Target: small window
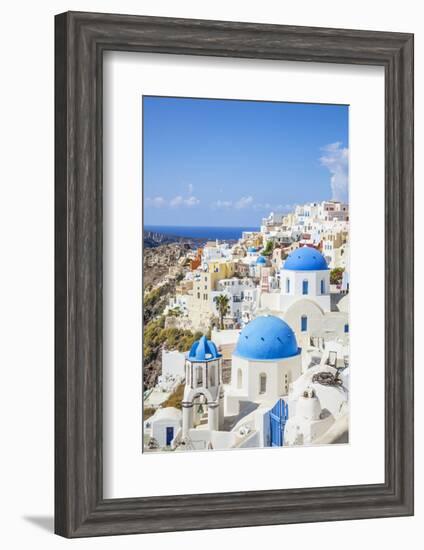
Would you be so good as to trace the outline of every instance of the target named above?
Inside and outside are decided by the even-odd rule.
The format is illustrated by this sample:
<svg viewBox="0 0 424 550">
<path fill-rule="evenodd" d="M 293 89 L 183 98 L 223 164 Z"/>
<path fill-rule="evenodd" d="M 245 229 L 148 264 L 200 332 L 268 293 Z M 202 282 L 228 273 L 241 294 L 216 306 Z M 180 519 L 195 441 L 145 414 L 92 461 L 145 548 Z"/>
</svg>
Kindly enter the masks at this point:
<svg viewBox="0 0 424 550">
<path fill-rule="evenodd" d="M 265 394 L 266 392 L 266 384 L 267 378 L 265 373 L 261 373 L 260 376 L 260 386 L 259 393 L 261 394 Z"/>
<path fill-rule="evenodd" d="M 303 315 L 301 318 L 301 330 L 302 332 L 306 332 L 307 330 L 308 321 L 307 316 Z"/>
<path fill-rule="evenodd" d="M 321 294 L 324 294 L 325 292 L 325 284 L 323 278 L 320 283 L 320 288 Z"/>
<path fill-rule="evenodd" d="M 349 333 L 349 324 L 345 324 L 344 327 L 344 333 Z"/>
<path fill-rule="evenodd" d="M 237 388 L 240 389 L 242 388 L 242 370 L 239 368 L 237 371 Z"/>
<path fill-rule="evenodd" d="M 308 293 L 309 284 L 307 280 L 303 280 L 302 285 L 302 293 L 303 295 L 307 295 Z"/>
<path fill-rule="evenodd" d="M 290 280 L 288 277 L 286 280 L 286 292 L 287 294 L 290 293 Z"/>
</svg>

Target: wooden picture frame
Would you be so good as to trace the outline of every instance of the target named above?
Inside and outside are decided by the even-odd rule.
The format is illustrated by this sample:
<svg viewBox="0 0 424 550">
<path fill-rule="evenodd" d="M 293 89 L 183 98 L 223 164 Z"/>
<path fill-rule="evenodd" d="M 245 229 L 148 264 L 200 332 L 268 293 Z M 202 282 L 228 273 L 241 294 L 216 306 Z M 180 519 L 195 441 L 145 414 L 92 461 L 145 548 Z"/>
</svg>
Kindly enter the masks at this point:
<svg viewBox="0 0 424 550">
<path fill-rule="evenodd" d="M 66 537 L 77 537 L 294 523 L 413 515 L 413 34 L 317 28 L 105 14 L 68 12 L 56 16 L 55 25 L 55 236 L 55 393 L 55 532 Z M 383 484 L 120 499 L 104 500 L 102 492 L 102 221 L 102 55 L 107 50 L 165 53 L 383 66 L 385 71 L 385 447 L 385 480 Z"/>
</svg>

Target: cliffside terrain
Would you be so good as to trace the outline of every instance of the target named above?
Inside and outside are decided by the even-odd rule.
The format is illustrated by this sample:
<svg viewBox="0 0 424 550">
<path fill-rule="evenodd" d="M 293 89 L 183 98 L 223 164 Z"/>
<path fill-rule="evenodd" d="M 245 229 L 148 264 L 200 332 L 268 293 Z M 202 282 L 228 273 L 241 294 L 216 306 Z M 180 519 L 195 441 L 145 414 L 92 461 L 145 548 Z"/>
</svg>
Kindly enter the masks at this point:
<svg viewBox="0 0 424 550">
<path fill-rule="evenodd" d="M 145 292 L 154 289 L 154 287 L 165 282 L 170 278 L 175 278 L 178 274 L 183 272 L 185 264 L 187 263 L 187 254 L 190 250 L 190 245 L 185 243 L 174 243 L 158 245 L 152 248 L 148 247 L 144 247 L 143 260 L 143 287 Z"/>
<path fill-rule="evenodd" d="M 158 375 L 161 373 L 161 357 L 163 348 L 172 349 L 178 349 L 183 352 L 190 347 L 196 337 L 200 338 L 200 333 L 195 335 L 191 331 L 174 328 L 165 329 L 165 319 L 163 312 L 171 296 L 175 294 L 175 286 L 183 276 L 189 261 L 188 256 L 192 246 L 188 243 L 177 242 L 179 243 L 158 244 L 153 247 L 144 247 L 143 277 L 144 298 L 143 319 L 143 370 L 144 390 L 156 385 Z"/>
</svg>

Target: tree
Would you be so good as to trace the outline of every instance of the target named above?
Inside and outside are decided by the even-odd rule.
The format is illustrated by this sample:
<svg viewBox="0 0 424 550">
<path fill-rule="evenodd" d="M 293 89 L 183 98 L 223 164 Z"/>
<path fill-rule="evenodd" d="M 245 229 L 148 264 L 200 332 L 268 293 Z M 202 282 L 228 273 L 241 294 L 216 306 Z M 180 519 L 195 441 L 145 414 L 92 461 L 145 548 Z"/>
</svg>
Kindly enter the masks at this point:
<svg viewBox="0 0 424 550">
<path fill-rule="evenodd" d="M 220 328 L 223 329 L 224 327 L 224 318 L 227 314 L 229 311 L 229 297 L 223 294 L 222 294 L 216 297 L 216 303 L 219 315 L 220 323 Z"/>
<path fill-rule="evenodd" d="M 337 284 L 341 284 L 344 270 L 343 268 L 335 268 L 331 270 L 330 275 L 330 284 L 337 285 Z"/>
<path fill-rule="evenodd" d="M 265 248 L 262 252 L 263 257 L 264 256 L 268 256 L 272 254 L 274 247 L 274 243 L 272 240 L 268 240 L 270 241 L 267 241 Z"/>
<path fill-rule="evenodd" d="M 180 317 L 182 314 L 181 308 L 179 306 L 175 306 L 174 308 L 168 310 L 168 316 L 173 317 Z"/>
</svg>

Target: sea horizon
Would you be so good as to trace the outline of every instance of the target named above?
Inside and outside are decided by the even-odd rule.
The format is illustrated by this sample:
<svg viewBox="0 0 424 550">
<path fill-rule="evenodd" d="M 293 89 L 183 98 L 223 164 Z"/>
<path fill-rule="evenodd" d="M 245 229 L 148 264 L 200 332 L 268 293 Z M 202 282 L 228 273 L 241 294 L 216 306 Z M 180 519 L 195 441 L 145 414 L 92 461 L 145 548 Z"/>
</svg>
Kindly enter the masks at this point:
<svg viewBox="0 0 424 550">
<path fill-rule="evenodd" d="M 259 231 L 259 226 L 185 226 L 163 225 L 144 225 L 144 231 L 148 231 L 185 238 L 194 238 L 216 240 L 214 239 L 225 240 L 236 240 L 241 238 L 243 232 L 248 231 Z"/>
</svg>

